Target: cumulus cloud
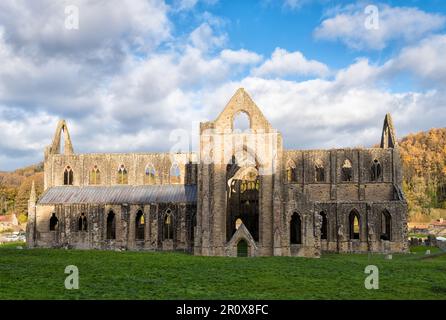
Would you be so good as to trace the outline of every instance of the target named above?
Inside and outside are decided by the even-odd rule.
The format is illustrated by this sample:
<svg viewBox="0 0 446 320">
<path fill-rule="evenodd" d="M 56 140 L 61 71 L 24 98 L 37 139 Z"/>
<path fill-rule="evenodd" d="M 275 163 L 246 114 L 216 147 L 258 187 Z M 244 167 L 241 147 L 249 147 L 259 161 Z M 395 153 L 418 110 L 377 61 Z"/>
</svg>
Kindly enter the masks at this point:
<svg viewBox="0 0 446 320">
<path fill-rule="evenodd" d="M 324 64 L 318 61 L 306 59 L 301 52 L 297 51 L 293 52 L 288 52 L 287 50 L 280 48 L 276 48 L 273 53 L 270 59 L 266 61 L 260 66 L 252 71 L 255 76 L 275 77 L 298 76 L 324 76 L 328 74 L 329 68 Z"/>
<path fill-rule="evenodd" d="M 222 46 L 226 43 L 227 39 L 227 34 L 215 34 L 208 22 L 204 22 L 191 33 L 189 38 L 193 46 L 203 51 L 207 51 L 211 49 L 223 47 Z"/>
<path fill-rule="evenodd" d="M 273 125 L 283 133 L 285 145 L 289 148 L 325 148 L 362 145 L 369 146 L 379 141 L 383 117 L 388 112 L 392 112 L 399 135 L 433 126 L 443 126 L 446 119 L 444 111 L 446 95 L 438 81 L 445 78 L 444 64 L 441 53 L 445 50 L 445 35 L 439 35 L 406 47 L 388 61 L 379 65 L 371 63 L 367 58 L 359 58 L 341 70 L 332 70 L 321 62 L 310 59 L 298 51 L 292 52 L 278 48 L 265 61 L 261 54 L 241 48 L 227 49 L 228 38 L 222 21 L 209 15 L 198 21 L 189 33 L 173 38 L 172 25 L 168 18 L 169 7 L 160 1 L 131 1 L 122 16 L 109 7 L 109 2 L 78 1 L 81 14 L 80 29 L 75 44 L 70 42 L 71 34 L 51 31 L 63 20 L 50 18 L 61 6 L 42 0 L 40 4 L 53 5 L 53 9 L 44 10 L 37 6 L 23 8 L 25 2 L 2 1 L 0 13 L 0 103 L 0 170 L 11 169 L 42 160 L 44 146 L 50 143 L 59 117 L 67 119 L 76 152 L 169 151 L 174 142 L 168 139 L 173 131 L 183 129 L 183 135 L 197 135 L 199 121 L 212 120 L 219 114 L 238 87 L 245 87 Z M 419 78 L 429 80 L 428 90 L 406 90 L 396 93 L 381 85 L 383 81 L 392 81 L 394 76 L 410 73 Z M 13 17 L 26 19 L 35 9 L 44 17 L 29 24 L 18 24 Z M 91 18 L 98 16 L 100 23 L 88 25 L 88 20 L 82 20 L 82 12 L 88 10 L 92 4 Z M 100 3 L 106 16 L 117 23 L 109 29 L 101 22 Z M 147 15 L 148 5 L 159 23 L 141 21 Z M 45 36 L 30 29 L 49 24 Z M 420 61 L 426 64 L 426 68 L 420 68 Z M 99 36 L 92 34 L 97 27 Z M 139 19 L 129 15 L 132 11 Z"/>
<path fill-rule="evenodd" d="M 78 61 L 82 58 L 97 63 L 101 61 L 112 61 L 123 56 L 127 50 L 139 50 L 143 52 L 152 49 L 162 42 L 170 37 L 171 24 L 167 16 L 168 7 L 160 0 L 127 0 L 95 1 L 81 0 L 59 1 L 46 0 L 32 1 L 22 1 L 6 0 L 0 2 L 0 21 L 5 30 L 7 41 L 15 51 L 39 58 L 38 54 L 47 57 L 61 55 L 65 58 L 70 57 Z M 64 9 L 69 5 L 79 8 L 79 30 L 71 30 L 65 27 L 65 22 L 68 16 Z"/>
<path fill-rule="evenodd" d="M 198 2 L 198 0 L 177 0 L 174 5 L 175 9 L 179 11 L 185 10 L 189 10 L 195 7 L 195 6 Z"/>
<path fill-rule="evenodd" d="M 32 1 L 13 1 L 5 0 L 0 2 L 0 103 L 2 118 L 0 129 L 2 140 L 0 147 L 1 152 L 0 169 L 8 169 L 35 162 L 42 158 L 43 146 L 49 142 L 59 118 L 68 118 L 74 137 L 78 132 L 81 136 L 95 127 L 95 132 L 106 132 L 113 127 L 115 122 L 111 112 L 109 86 L 115 77 L 126 73 L 128 65 L 138 56 L 151 55 L 162 42 L 171 41 L 171 24 L 167 16 L 169 8 L 161 0 L 111 1 L 93 1 L 81 0 L 53 2 L 48 0 Z M 68 4 L 79 7 L 79 30 L 69 30 L 65 28 L 65 8 Z M 109 120 L 110 128 L 99 120 L 94 123 L 87 118 Z M 88 142 L 82 145 L 88 150 Z"/>
<path fill-rule="evenodd" d="M 220 110 L 237 87 L 244 87 L 251 95 L 273 126 L 282 133 L 285 147 L 292 149 L 312 149 L 342 147 L 369 147 L 380 142 L 383 119 L 386 113 L 390 112 L 394 119 L 398 137 L 403 135 L 432 127 L 443 127 L 446 120 L 446 115 L 443 110 L 446 99 L 446 95 L 439 91 L 393 93 L 378 87 L 376 81 L 367 81 L 354 85 L 346 86 L 344 77 L 337 77 L 332 80 L 325 80 L 317 79 L 298 82 L 278 79 L 267 79 L 255 77 L 248 77 L 238 82 L 229 82 L 202 99 L 215 110 Z M 362 61 L 358 64 L 347 69 L 369 68 Z M 348 74 L 348 70 L 343 70 L 344 74 Z"/>
<path fill-rule="evenodd" d="M 372 15 L 371 11 L 365 11 L 367 4 L 361 4 L 349 5 L 332 11 L 332 16 L 322 21 L 321 25 L 316 28 L 313 35 L 318 39 L 336 41 L 340 41 L 351 48 L 361 50 L 367 49 L 380 50 L 386 47 L 391 41 L 400 40 L 409 43 L 420 39 L 424 36 L 432 32 L 440 30 L 446 24 L 446 17 L 440 14 L 428 13 L 416 8 L 402 7 L 393 7 L 383 4 L 378 6 L 378 19 L 371 19 Z"/>
<path fill-rule="evenodd" d="M 250 51 L 244 49 L 236 50 L 225 49 L 221 51 L 220 55 L 221 59 L 222 59 L 227 62 L 233 64 L 255 64 L 261 61 L 262 60 L 262 56 L 254 52 L 250 52 Z"/>
<path fill-rule="evenodd" d="M 446 49 L 446 35 L 442 34 L 429 37 L 423 40 L 418 44 L 404 48 L 397 56 L 397 57 L 388 61 L 384 67 L 385 71 L 393 74 L 399 72 L 410 71 L 415 75 L 417 80 L 428 85 L 444 86 L 446 82 L 446 61 L 445 57 Z"/>
<path fill-rule="evenodd" d="M 1 132 L 0 147 L 0 170 L 12 169 L 24 164 L 32 164 L 42 157 L 44 148 L 48 139 L 54 132 L 55 128 L 54 124 L 57 123 L 57 116 L 48 114 L 44 112 L 28 112 L 11 107 L 0 105 L 0 128 Z"/>
</svg>

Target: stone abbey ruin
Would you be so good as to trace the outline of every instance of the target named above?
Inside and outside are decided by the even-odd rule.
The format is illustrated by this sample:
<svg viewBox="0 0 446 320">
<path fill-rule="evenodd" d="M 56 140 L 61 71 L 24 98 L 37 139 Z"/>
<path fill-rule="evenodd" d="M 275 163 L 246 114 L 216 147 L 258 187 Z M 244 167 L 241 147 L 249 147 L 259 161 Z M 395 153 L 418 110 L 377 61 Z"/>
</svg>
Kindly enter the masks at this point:
<svg viewBox="0 0 446 320">
<path fill-rule="evenodd" d="M 206 256 L 295 256 L 318 257 L 325 252 L 404 252 L 408 251 L 407 236 L 407 206 L 402 190 L 402 169 L 398 147 L 390 114 L 385 117 L 380 147 L 319 150 L 287 150 L 283 148 L 282 136 L 268 121 L 243 88 L 239 89 L 215 121 L 200 123 L 200 144 L 198 153 L 170 153 L 75 154 L 65 120 L 59 122 L 53 142 L 44 152 L 44 193 L 37 199 L 34 187 L 29 198 L 27 241 L 28 247 L 64 247 L 84 249 L 178 250 Z M 234 118 L 242 112 L 249 118 L 249 130 L 241 132 L 234 129 Z"/>
</svg>

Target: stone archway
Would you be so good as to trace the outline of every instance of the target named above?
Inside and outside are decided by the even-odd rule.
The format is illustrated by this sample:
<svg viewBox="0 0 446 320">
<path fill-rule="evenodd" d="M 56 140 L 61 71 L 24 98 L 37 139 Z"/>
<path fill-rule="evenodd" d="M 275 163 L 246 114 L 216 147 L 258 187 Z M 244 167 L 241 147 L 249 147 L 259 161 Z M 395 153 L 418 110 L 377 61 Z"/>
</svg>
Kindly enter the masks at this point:
<svg viewBox="0 0 446 320">
<path fill-rule="evenodd" d="M 241 221 L 249 231 L 255 241 L 259 241 L 259 196 L 260 182 L 257 170 L 255 167 L 248 167 L 244 168 L 239 168 L 234 175 L 228 181 L 227 206 L 228 210 L 227 215 L 227 241 L 229 241 L 236 232 Z M 228 172 L 235 169 L 228 166 Z"/>
<path fill-rule="evenodd" d="M 238 242 L 237 247 L 237 257 L 247 257 L 248 255 L 248 244 L 246 240 L 242 239 Z"/>
<path fill-rule="evenodd" d="M 225 247 L 225 251 L 227 256 L 235 257 L 242 256 L 252 257 L 258 255 L 258 248 L 253 238 L 248 230 L 243 223 L 242 223 L 237 230 Z"/>
</svg>

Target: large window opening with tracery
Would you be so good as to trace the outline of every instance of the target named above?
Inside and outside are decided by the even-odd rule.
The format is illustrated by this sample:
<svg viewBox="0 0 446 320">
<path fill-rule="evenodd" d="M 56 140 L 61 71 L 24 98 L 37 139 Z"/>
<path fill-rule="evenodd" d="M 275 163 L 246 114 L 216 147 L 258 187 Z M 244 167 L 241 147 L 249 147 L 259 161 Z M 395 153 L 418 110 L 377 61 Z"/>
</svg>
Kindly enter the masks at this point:
<svg viewBox="0 0 446 320">
<path fill-rule="evenodd" d="M 259 196 L 260 182 L 256 167 L 251 167 L 239 168 L 236 163 L 230 163 L 227 168 L 228 185 L 227 200 L 228 205 L 227 226 L 227 240 L 229 241 L 242 223 L 248 230 L 256 242 L 259 240 Z"/>
</svg>

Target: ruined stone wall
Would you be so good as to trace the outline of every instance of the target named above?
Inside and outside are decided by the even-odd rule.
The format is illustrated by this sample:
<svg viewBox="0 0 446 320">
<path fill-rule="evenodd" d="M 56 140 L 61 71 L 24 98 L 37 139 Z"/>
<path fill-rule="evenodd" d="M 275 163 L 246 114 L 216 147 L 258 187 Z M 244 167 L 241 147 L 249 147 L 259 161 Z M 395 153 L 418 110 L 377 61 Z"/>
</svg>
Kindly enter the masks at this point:
<svg viewBox="0 0 446 320">
<path fill-rule="evenodd" d="M 100 185 L 111 186 L 118 184 L 118 170 L 123 165 L 127 171 L 128 185 L 146 185 L 145 168 L 151 164 L 156 172 L 155 184 L 197 184 L 197 205 L 160 203 L 140 204 L 101 205 L 87 204 L 81 205 L 33 206 L 36 201 L 30 201 L 29 212 L 36 212 L 35 228 L 29 228 L 37 246 L 111 249 L 116 248 L 155 250 L 186 250 L 198 255 L 236 256 L 238 241 L 247 240 L 249 256 L 294 256 L 319 257 L 322 252 L 407 252 L 407 205 L 402 192 L 402 165 L 390 115 L 385 116 L 381 148 L 314 150 L 283 150 L 282 136 L 271 125 L 245 91 L 239 88 L 216 120 L 200 124 L 200 154 L 188 153 L 158 153 L 91 154 L 75 154 L 64 120 L 59 123 L 53 143 L 45 151 L 45 189 L 64 184 L 64 171 L 69 165 L 73 171 L 73 186 L 90 186 L 90 174 L 95 166 L 100 172 Z M 228 191 L 228 162 L 234 155 L 239 171 L 254 169 L 260 182 L 259 197 L 259 238 L 256 242 L 244 224 L 227 241 Z M 116 240 L 106 240 L 106 218 L 111 209 L 116 215 Z M 163 225 L 168 209 L 173 213 L 174 235 L 172 240 L 163 239 Z M 298 216 L 300 221 L 301 241 L 292 245 L 290 225 L 293 215 Z M 234 131 L 234 118 L 244 112 L 249 118 L 249 132 Z M 138 210 L 144 212 L 145 223 L 144 240 L 137 240 L 135 221 Z M 390 241 L 382 238 L 383 211 L 391 218 Z M 359 218 L 359 239 L 353 239 L 350 234 L 352 212 L 356 212 Z M 88 231 L 78 231 L 78 220 L 81 213 L 85 213 L 88 220 Z M 169 172 L 174 162 L 180 168 L 180 181 L 173 181 Z M 351 165 L 351 181 L 343 179 L 342 168 L 347 160 Z M 327 239 L 322 239 L 321 212 L 327 216 Z M 49 220 L 54 212 L 59 220 L 58 229 L 49 231 Z M 380 175 L 373 180 L 372 169 L 375 159 L 380 164 Z M 63 130 L 66 148 L 62 153 L 59 146 Z M 293 166 L 293 180 L 289 181 L 288 169 Z M 322 180 L 316 168 L 324 167 Z M 249 156 L 253 159 L 253 163 L 244 163 Z M 252 145 L 252 136 L 257 138 Z M 264 135 L 264 139 L 258 139 L 259 135 Z"/>
<path fill-rule="evenodd" d="M 398 162 L 394 160 L 396 152 L 392 149 L 370 148 L 372 149 L 344 149 L 322 150 L 310 150 L 306 151 L 296 150 L 285 150 L 282 165 L 282 175 L 284 184 L 293 184 L 297 187 L 303 188 L 312 201 L 326 201 L 330 200 L 345 201 L 352 201 L 359 200 L 363 201 L 392 200 L 394 196 L 393 189 L 394 184 L 400 184 L 396 173 L 400 170 L 398 167 Z M 346 158 L 352 163 L 352 177 L 351 181 L 342 181 L 342 167 Z M 378 160 L 381 167 L 381 175 L 376 181 L 372 181 L 371 174 L 372 163 L 375 159 Z M 286 170 L 290 164 L 296 165 L 296 181 L 292 182 L 287 181 Z M 324 170 L 324 181 L 316 181 L 316 163 L 322 163 Z"/>
<path fill-rule="evenodd" d="M 395 186 L 401 188 L 400 171 L 400 161 L 397 149 L 383 149 L 373 148 L 367 149 L 309 150 L 310 151 L 290 150 L 284 151 L 284 160 L 282 164 L 282 178 L 285 206 L 287 210 L 299 213 L 303 219 L 303 231 L 306 240 L 300 245 L 290 246 L 289 255 L 306 255 L 312 246 L 317 243 L 316 232 L 309 232 L 304 228 L 309 228 L 308 222 L 312 217 L 311 213 L 324 212 L 327 216 L 327 239 L 320 239 L 321 251 L 340 252 L 407 252 L 407 205 L 405 201 L 397 198 L 395 194 Z M 388 212 L 391 217 L 391 241 L 381 239 L 382 211 Z M 356 211 L 359 215 L 360 239 L 351 239 L 349 218 L 352 211 Z M 352 163 L 352 181 L 343 181 L 341 175 L 341 168 L 346 158 Z M 372 162 L 376 159 L 380 162 L 381 168 L 381 176 L 373 181 L 371 175 Z M 322 163 L 325 171 L 325 181 L 316 181 L 316 163 Z M 289 182 L 286 171 L 290 164 L 295 165 L 297 176 L 296 181 Z M 283 237 L 289 237 L 290 214 L 285 210 L 288 226 L 282 227 Z M 313 221 L 313 228 L 317 222 Z M 303 250 L 307 246 L 307 251 Z"/>
<path fill-rule="evenodd" d="M 128 185 L 141 185 L 145 184 L 145 171 L 147 166 L 152 166 L 155 170 L 155 184 L 171 184 L 170 170 L 173 163 L 177 164 L 180 171 L 180 184 L 196 184 L 196 154 L 190 153 L 180 153 L 171 155 L 170 153 L 129 153 L 127 154 L 73 154 L 69 155 L 61 154 L 55 154 L 49 155 L 45 162 L 45 184 L 46 188 L 64 184 L 64 171 L 68 166 L 72 168 L 73 172 L 73 185 L 78 186 L 88 186 L 90 183 L 90 176 L 95 167 L 100 171 L 100 181 L 99 185 L 114 185 L 118 184 L 118 170 L 123 164 L 127 171 Z M 189 161 L 193 162 L 192 169 L 192 174 L 188 173 Z"/>
<path fill-rule="evenodd" d="M 289 186 L 283 196 L 284 205 L 282 215 L 281 231 L 282 243 L 282 250 L 281 255 L 288 256 L 293 256 L 316 257 L 320 256 L 320 247 L 315 246 L 319 235 L 314 231 L 318 232 L 320 231 L 315 228 L 314 205 L 302 191 L 300 188 Z M 290 235 L 291 221 L 294 214 L 299 216 L 301 223 L 301 243 L 297 244 L 292 244 L 290 240 Z"/>
<path fill-rule="evenodd" d="M 66 247 L 80 249 L 111 249 L 120 248 L 130 250 L 178 250 L 191 252 L 193 245 L 193 232 L 195 225 L 196 208 L 194 205 L 161 203 L 163 204 L 129 205 L 96 205 L 92 204 L 64 205 L 57 205 L 51 206 L 39 205 L 37 212 L 36 239 L 36 246 L 43 247 Z M 164 216 L 168 210 L 172 215 L 173 239 L 165 239 L 163 233 Z M 116 235 L 115 239 L 107 239 L 107 216 L 111 211 L 115 214 Z M 136 239 L 136 217 L 140 210 L 144 215 L 144 239 Z M 87 219 L 87 231 L 79 230 L 79 219 L 83 213 Z M 54 231 L 50 231 L 50 220 L 54 212 L 59 222 Z"/>
<path fill-rule="evenodd" d="M 227 195 L 228 191 L 226 171 L 229 160 L 234 156 L 237 163 L 240 164 L 241 170 L 250 166 L 255 167 L 259 174 L 260 183 L 259 202 L 259 240 L 257 244 L 250 244 L 251 256 L 273 255 L 273 215 L 274 175 L 272 171 L 274 154 L 281 150 L 281 137 L 271 126 L 254 103 L 243 89 L 239 89 L 231 99 L 221 114 L 213 122 L 201 123 L 200 128 L 200 158 L 198 184 L 198 199 L 197 236 L 195 242 L 195 253 L 203 255 L 230 255 L 233 249 L 226 239 L 227 230 Z M 249 132 L 239 132 L 233 131 L 234 118 L 240 113 L 244 113 L 248 116 L 250 125 Z M 261 134 L 265 139 L 250 140 L 254 134 Z M 246 157 L 252 157 L 254 163 L 249 164 L 243 163 Z"/>
<path fill-rule="evenodd" d="M 340 203 L 319 203 L 315 205 L 318 211 L 327 213 L 328 227 L 328 232 L 327 239 L 322 241 L 322 250 L 332 252 L 407 252 L 407 244 L 406 240 L 407 234 L 404 226 L 406 219 L 406 208 L 405 204 L 398 201 L 387 201 L 389 202 L 369 203 L 362 202 Z M 385 209 L 391 216 L 391 240 L 386 240 L 380 239 L 381 231 L 381 214 Z M 349 216 L 352 211 L 356 211 L 359 215 L 359 239 L 352 239 L 350 236 L 350 230 Z"/>
</svg>

